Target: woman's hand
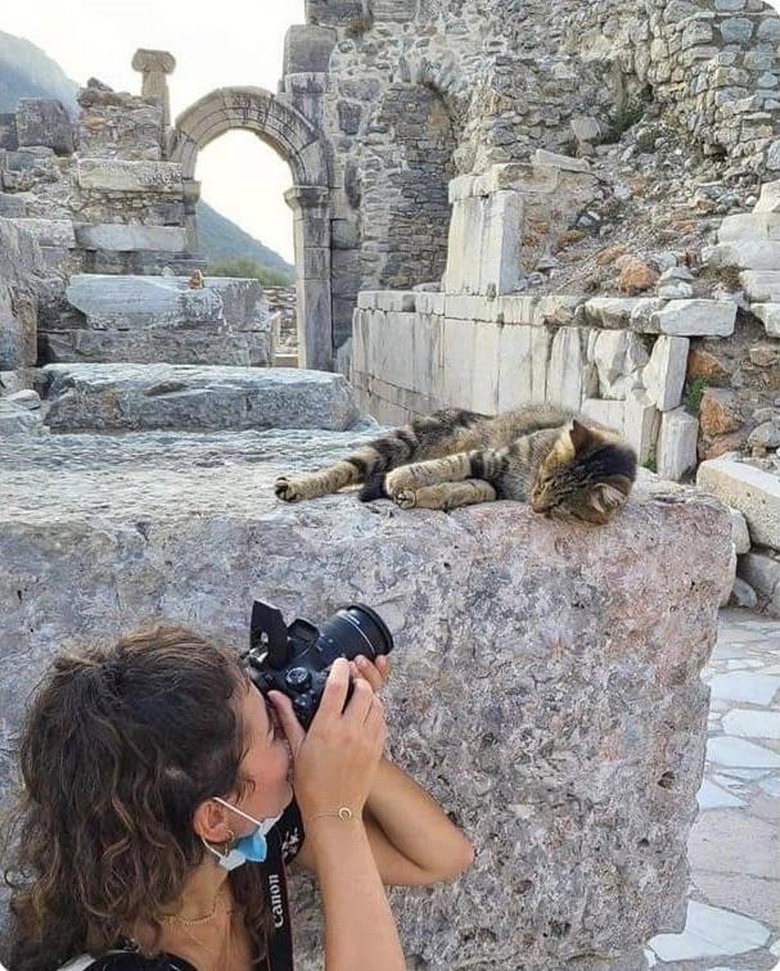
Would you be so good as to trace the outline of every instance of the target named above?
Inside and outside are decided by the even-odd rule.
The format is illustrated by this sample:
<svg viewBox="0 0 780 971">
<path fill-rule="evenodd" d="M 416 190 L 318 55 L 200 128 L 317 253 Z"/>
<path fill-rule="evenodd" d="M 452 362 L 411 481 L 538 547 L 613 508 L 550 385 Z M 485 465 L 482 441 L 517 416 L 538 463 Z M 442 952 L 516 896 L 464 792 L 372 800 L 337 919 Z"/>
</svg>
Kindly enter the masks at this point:
<svg viewBox="0 0 780 971">
<path fill-rule="evenodd" d="M 306 733 L 294 713 L 290 699 L 280 692 L 270 692 L 268 696 L 275 708 L 291 748 L 293 759 L 293 787 L 305 822 L 318 814 L 335 812 L 342 807 L 348 807 L 359 819 L 373 783 L 386 739 L 385 713 L 382 703 L 375 693 L 374 684 L 380 684 L 385 679 L 380 667 L 356 665 L 359 676 L 353 679 L 353 694 L 344 708 L 350 682 L 350 662 L 340 657 L 332 665 L 318 710 Z"/>
<path fill-rule="evenodd" d="M 378 693 L 389 677 L 391 664 L 387 655 L 378 655 L 374 663 L 362 655 L 358 655 L 350 664 L 350 669 L 353 679 L 362 678 L 370 684 L 374 692 Z"/>
</svg>

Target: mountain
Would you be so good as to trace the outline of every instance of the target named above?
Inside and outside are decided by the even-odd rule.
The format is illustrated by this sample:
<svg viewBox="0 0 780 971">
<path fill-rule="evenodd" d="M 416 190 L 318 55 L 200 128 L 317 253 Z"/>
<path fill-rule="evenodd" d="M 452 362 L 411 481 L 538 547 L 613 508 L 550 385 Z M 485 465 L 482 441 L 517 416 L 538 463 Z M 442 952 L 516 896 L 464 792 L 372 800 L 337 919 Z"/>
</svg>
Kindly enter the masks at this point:
<svg viewBox="0 0 780 971">
<path fill-rule="evenodd" d="M 27 40 L 0 31 L 0 112 L 15 112 L 20 98 L 25 97 L 58 98 L 74 117 L 78 110 L 76 99 L 78 92 L 78 85 L 67 77 L 60 67 L 40 49 Z"/>
<path fill-rule="evenodd" d="M 80 86 L 68 78 L 60 67 L 39 48 L 27 40 L 0 31 L 0 113 L 13 113 L 22 97 L 57 98 L 63 103 L 70 114 L 75 116 L 79 110 L 76 99 Z M 199 231 L 201 251 L 210 262 L 234 258 L 246 257 L 263 266 L 278 270 L 293 278 L 295 269 L 279 255 L 201 201 L 198 206 Z"/>
<path fill-rule="evenodd" d="M 257 240 L 201 200 L 197 205 L 197 214 L 199 241 L 202 252 L 212 261 L 243 257 L 250 259 L 264 266 L 281 271 L 293 279 L 294 275 L 294 267 L 284 260 L 280 255 Z"/>
</svg>

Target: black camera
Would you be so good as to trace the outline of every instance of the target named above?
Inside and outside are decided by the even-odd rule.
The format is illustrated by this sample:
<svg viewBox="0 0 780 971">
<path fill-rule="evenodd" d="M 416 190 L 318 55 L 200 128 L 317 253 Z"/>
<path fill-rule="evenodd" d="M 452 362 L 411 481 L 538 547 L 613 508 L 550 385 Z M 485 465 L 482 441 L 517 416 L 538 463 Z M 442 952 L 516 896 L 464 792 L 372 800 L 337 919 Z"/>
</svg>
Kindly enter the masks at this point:
<svg viewBox="0 0 780 971">
<path fill-rule="evenodd" d="M 351 604 L 341 608 L 323 624 L 321 630 L 309 621 L 298 618 L 287 628 L 281 611 L 272 605 L 255 601 L 253 607 L 250 631 L 250 649 L 242 657 L 253 683 L 264 694 L 271 690 L 278 690 L 291 698 L 296 715 L 303 726 L 308 727 L 316 713 L 332 663 L 341 656 L 351 660 L 361 654 L 373 661 L 378 655 L 389 653 L 393 647 L 392 635 L 382 619 L 373 609 L 361 604 Z"/>
</svg>

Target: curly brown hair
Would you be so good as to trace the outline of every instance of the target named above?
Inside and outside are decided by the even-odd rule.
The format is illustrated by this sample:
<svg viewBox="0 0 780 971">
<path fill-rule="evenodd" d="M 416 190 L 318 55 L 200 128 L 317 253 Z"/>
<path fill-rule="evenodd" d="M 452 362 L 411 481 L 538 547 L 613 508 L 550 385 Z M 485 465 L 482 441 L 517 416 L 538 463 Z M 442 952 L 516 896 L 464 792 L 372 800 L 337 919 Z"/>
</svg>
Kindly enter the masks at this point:
<svg viewBox="0 0 780 971">
<path fill-rule="evenodd" d="M 161 928 L 156 916 L 181 895 L 188 873 L 203 860 L 205 849 L 192 827 L 193 813 L 204 799 L 245 789 L 238 769 L 247 744 L 234 701 L 248 681 L 235 652 L 182 627 L 160 624 L 130 633 L 112 647 L 63 654 L 54 661 L 31 702 L 22 731 L 19 753 L 23 785 L 10 829 L 15 859 L 5 878 L 13 889 L 11 900 L 12 921 L 11 966 L 15 971 L 51 971 L 82 952 L 98 955 L 116 944 L 139 919 Z M 258 868 L 244 867 L 230 874 L 231 886 L 261 954 L 267 918 Z"/>
</svg>

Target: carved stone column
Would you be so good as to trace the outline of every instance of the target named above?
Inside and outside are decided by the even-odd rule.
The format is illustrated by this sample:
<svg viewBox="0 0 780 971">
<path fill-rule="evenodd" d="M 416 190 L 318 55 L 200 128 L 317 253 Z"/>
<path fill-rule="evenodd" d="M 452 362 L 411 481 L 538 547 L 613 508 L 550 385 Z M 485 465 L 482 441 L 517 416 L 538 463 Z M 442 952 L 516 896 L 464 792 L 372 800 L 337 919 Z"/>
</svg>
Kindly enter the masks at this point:
<svg viewBox="0 0 780 971">
<path fill-rule="evenodd" d="M 321 370 L 332 370 L 334 357 L 331 291 L 331 236 L 329 192 L 326 188 L 310 186 L 294 186 L 285 193 L 285 199 L 294 212 L 294 231 L 299 349 L 299 363 L 302 368 Z"/>
<path fill-rule="evenodd" d="M 162 102 L 163 110 L 163 125 L 167 128 L 170 124 L 170 108 L 168 87 L 166 76 L 174 71 L 176 64 L 175 58 L 169 52 L 145 49 L 138 49 L 132 58 L 132 68 L 142 74 L 142 84 L 141 97 L 146 98 L 156 98 Z"/>
</svg>

